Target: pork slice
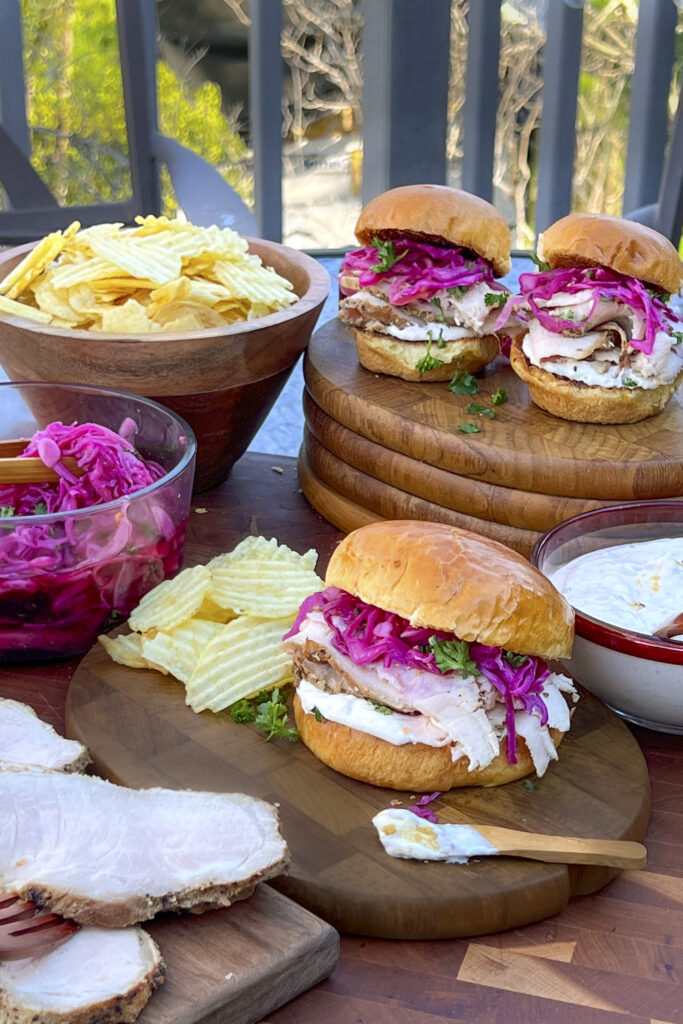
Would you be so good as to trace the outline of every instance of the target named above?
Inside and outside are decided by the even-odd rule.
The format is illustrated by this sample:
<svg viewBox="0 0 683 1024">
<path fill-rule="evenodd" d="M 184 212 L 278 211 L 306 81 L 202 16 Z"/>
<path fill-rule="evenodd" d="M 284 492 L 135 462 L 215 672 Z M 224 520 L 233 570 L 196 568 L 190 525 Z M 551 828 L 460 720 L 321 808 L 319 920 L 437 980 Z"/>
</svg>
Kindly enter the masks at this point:
<svg viewBox="0 0 683 1024">
<path fill-rule="evenodd" d="M 63 738 L 49 725 L 40 719 L 32 708 L 17 701 L 0 698 L 0 764 L 29 764 L 66 772 L 78 772 L 83 770 L 90 761 L 88 751 L 81 743 Z"/>
<path fill-rule="evenodd" d="M 164 982 L 164 965 L 158 948 L 150 936 L 140 928 L 114 929 L 86 927 L 52 950 L 40 956 L 13 962 L 0 962 L 0 1020 L 5 1024 L 110 1024 L 135 1021 L 156 987 Z"/>
<path fill-rule="evenodd" d="M 0 772 L 0 890 L 10 891 L 83 924 L 121 927 L 151 918 L 160 910 L 192 909 L 198 911 L 229 904 L 250 895 L 257 882 L 284 872 L 288 861 L 287 846 L 279 833 L 276 810 L 267 803 L 242 794 L 227 794 L 159 789 L 135 790 L 121 787 L 95 777 L 27 769 L 8 769 Z"/>
</svg>

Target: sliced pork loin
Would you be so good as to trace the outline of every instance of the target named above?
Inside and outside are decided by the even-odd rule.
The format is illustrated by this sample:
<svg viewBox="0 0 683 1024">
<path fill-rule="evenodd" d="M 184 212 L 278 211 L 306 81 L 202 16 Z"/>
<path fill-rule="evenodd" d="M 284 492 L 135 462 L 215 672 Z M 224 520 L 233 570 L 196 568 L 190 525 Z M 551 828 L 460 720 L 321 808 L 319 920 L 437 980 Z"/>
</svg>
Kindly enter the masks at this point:
<svg viewBox="0 0 683 1024">
<path fill-rule="evenodd" d="M 9 699 L 0 698 L 0 765 L 13 764 L 35 765 L 50 769 L 68 772 L 80 772 L 89 764 L 90 758 L 87 750 L 81 743 L 63 738 L 48 724 L 42 721 L 28 705 Z"/>
<path fill-rule="evenodd" d="M 5 1024 L 110 1024 L 135 1021 L 154 990 L 163 982 L 164 966 L 159 950 L 152 938 L 140 928 L 113 929 L 85 927 L 59 946 L 38 957 L 10 962 L 0 962 L 0 1020 Z"/>
<path fill-rule="evenodd" d="M 119 927 L 150 919 L 160 910 L 191 909 L 197 911 L 226 905 L 250 895 L 257 882 L 282 873 L 288 862 L 287 847 L 279 832 L 276 810 L 269 804 L 245 795 L 155 789 L 133 790 L 94 777 L 26 769 L 6 769 L 0 773 L 0 890 L 11 891 L 80 923 Z"/>
</svg>

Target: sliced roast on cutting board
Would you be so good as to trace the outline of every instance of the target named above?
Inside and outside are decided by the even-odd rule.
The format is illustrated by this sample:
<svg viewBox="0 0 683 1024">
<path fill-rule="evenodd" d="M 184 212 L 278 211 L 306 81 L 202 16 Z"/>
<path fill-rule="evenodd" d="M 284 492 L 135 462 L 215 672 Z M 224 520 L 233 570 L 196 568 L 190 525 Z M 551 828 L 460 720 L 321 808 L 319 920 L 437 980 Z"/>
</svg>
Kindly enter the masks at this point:
<svg viewBox="0 0 683 1024">
<path fill-rule="evenodd" d="M 284 872 L 289 852 L 279 832 L 276 809 L 267 803 L 245 795 L 159 789 L 133 790 L 94 777 L 37 770 L 12 768 L 0 771 L 0 890 L 11 891 L 80 923 L 119 927 L 149 919 L 162 910 L 191 909 L 200 910 L 223 906 L 250 895 L 256 883 Z"/>
<path fill-rule="evenodd" d="M 85 927 L 60 946 L 41 956 L 23 960 L 0 963 L 0 1021 L 15 1024 L 110 1024 L 135 1021 L 153 992 L 163 981 L 164 966 L 158 947 L 151 937 L 139 927 L 120 929 Z"/>
<path fill-rule="evenodd" d="M 28 705 L 9 699 L 0 698 L 0 766 L 7 764 L 20 764 L 35 765 L 50 769 L 69 772 L 80 772 L 91 762 L 87 749 L 79 742 L 63 738 L 48 724 L 42 721 Z"/>
</svg>

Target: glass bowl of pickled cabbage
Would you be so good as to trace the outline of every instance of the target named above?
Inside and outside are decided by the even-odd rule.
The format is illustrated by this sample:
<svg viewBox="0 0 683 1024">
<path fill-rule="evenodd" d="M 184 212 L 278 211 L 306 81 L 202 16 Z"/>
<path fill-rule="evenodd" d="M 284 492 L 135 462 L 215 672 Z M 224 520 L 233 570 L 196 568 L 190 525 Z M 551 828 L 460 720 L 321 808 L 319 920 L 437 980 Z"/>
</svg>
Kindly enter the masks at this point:
<svg viewBox="0 0 683 1024">
<path fill-rule="evenodd" d="M 108 389 L 67 384 L 65 383 L 0 383 L 0 453 L 5 469 L 0 477 L 0 663 L 77 655 L 89 649 L 97 635 L 124 620 L 146 592 L 181 567 L 194 476 L 196 444 L 191 428 L 175 413 L 149 399 Z"/>
</svg>

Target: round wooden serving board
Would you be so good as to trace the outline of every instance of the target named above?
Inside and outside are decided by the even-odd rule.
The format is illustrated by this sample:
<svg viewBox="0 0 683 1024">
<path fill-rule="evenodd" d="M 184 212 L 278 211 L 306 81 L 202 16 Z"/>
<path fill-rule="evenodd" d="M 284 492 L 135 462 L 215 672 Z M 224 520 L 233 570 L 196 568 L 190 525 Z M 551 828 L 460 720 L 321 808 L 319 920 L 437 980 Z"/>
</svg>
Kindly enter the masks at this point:
<svg viewBox="0 0 683 1024">
<path fill-rule="evenodd" d="M 161 786 L 217 791 L 241 791 L 277 804 L 292 858 L 290 873 L 270 884 L 343 931 L 388 938 L 439 938 L 468 936 L 510 929 L 558 913 L 572 895 L 594 892 L 617 873 L 609 869 L 546 864 L 514 858 L 480 858 L 466 865 L 432 864 L 394 859 L 385 854 L 370 819 L 394 800 L 409 806 L 410 794 L 371 787 L 339 775 L 318 761 L 302 744 L 279 740 L 267 742 L 263 733 L 249 725 L 236 725 L 227 714 L 194 713 L 185 705 L 182 685 L 151 670 L 135 670 L 116 665 L 98 644 L 82 661 L 71 682 L 66 709 L 67 732 L 89 746 L 97 771 L 127 786 Z M 641 840 L 651 811 L 649 777 L 643 756 L 628 727 L 593 697 L 583 692 L 570 731 L 560 748 L 560 760 L 550 766 L 545 776 L 490 789 L 470 788 L 452 791 L 433 803 L 436 810 L 445 803 L 472 822 L 508 825 L 533 831 L 600 838 Z"/>
<path fill-rule="evenodd" d="M 478 395 L 453 395 L 443 383 L 410 382 L 369 372 L 359 365 L 352 330 L 334 319 L 315 332 L 307 351 L 304 368 L 307 391 L 315 403 L 329 418 L 360 437 L 430 466 L 492 485 L 543 495 L 611 501 L 671 497 L 683 494 L 683 388 L 679 390 L 663 413 L 635 424 L 618 426 L 571 423 L 551 416 L 533 405 L 524 384 L 501 357 L 478 376 Z M 471 402 L 488 405 L 498 387 L 507 390 L 508 401 L 497 408 L 494 421 L 466 412 Z M 459 423 L 477 422 L 482 432 L 470 435 L 457 430 Z"/>
</svg>

